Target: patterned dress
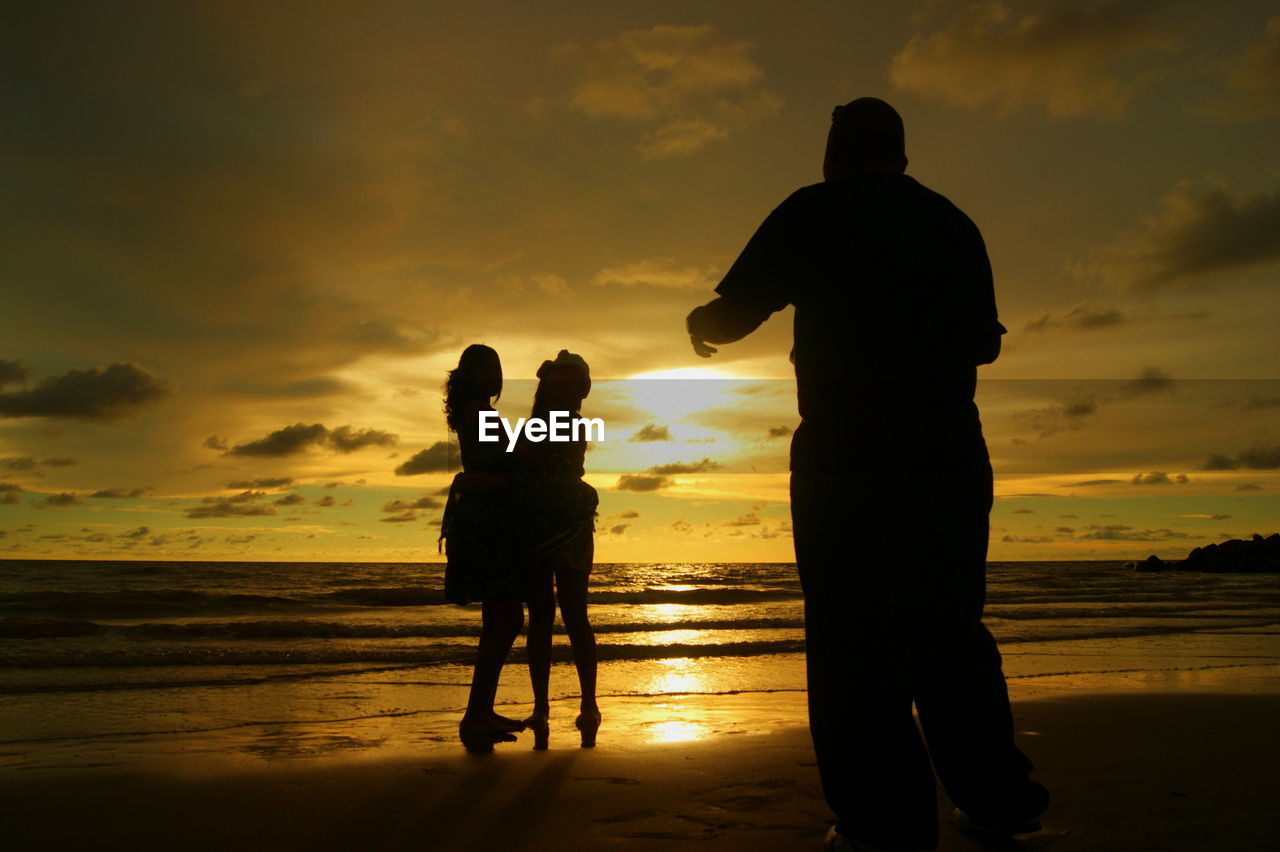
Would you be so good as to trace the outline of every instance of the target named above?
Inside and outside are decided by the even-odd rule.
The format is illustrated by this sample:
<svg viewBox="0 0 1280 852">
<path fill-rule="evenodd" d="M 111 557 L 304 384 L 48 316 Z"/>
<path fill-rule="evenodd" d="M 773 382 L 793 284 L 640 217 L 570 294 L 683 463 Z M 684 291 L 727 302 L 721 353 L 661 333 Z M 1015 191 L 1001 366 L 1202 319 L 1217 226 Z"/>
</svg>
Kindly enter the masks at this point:
<svg viewBox="0 0 1280 852">
<path fill-rule="evenodd" d="M 548 561 L 586 572 L 591 571 L 594 539 L 594 522 L 598 499 L 597 491 L 583 480 L 586 441 L 558 442 L 543 441 L 539 443 L 525 442 L 519 449 L 528 463 L 523 486 L 528 494 L 525 524 L 525 538 L 531 564 L 545 566 Z"/>
</svg>

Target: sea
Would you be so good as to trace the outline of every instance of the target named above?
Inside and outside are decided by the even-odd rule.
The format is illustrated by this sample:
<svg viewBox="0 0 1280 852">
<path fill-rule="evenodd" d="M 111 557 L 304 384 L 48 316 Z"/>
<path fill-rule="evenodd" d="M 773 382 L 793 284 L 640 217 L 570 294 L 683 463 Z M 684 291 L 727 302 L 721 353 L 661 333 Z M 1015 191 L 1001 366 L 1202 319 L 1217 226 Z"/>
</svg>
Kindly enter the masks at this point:
<svg viewBox="0 0 1280 852">
<path fill-rule="evenodd" d="M 0 770 L 115 765 L 131 757 L 215 752 L 252 760 L 369 751 L 392 740 L 428 747 L 450 745 L 466 696 L 480 620 L 479 606 L 452 606 L 442 598 L 442 563 L 6 560 L 0 562 Z M 1137 573 L 1114 561 L 995 562 L 989 565 L 986 622 L 999 642 L 1013 692 L 1096 688 L 1248 688 L 1280 674 L 1280 576 L 1251 574 Z M 638 732 L 646 725 L 667 738 L 707 734 L 716 726 L 661 717 L 678 711 L 680 697 L 731 696 L 804 694 L 803 604 L 794 564 L 596 564 L 589 606 L 599 643 L 601 707 L 629 707 L 623 715 Z M 519 716 L 531 701 L 519 638 L 498 691 L 499 711 Z M 557 631 L 552 690 L 558 713 L 570 714 L 579 691 L 566 638 Z"/>
</svg>

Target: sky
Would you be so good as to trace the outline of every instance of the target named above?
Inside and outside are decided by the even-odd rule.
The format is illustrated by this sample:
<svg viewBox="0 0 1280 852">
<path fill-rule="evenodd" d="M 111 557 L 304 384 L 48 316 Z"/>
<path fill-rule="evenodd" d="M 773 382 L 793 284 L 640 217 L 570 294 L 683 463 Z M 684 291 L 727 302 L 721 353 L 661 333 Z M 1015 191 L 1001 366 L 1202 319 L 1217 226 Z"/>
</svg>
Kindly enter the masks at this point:
<svg viewBox="0 0 1280 852">
<path fill-rule="evenodd" d="M 527 414 L 535 368 L 563 347 L 585 356 L 596 383 L 582 413 L 606 420 L 606 439 L 587 454 L 588 479 L 601 493 L 597 561 L 791 561 L 786 448 L 796 417 L 788 309 L 708 361 L 694 356 L 683 327 L 767 213 L 798 187 L 818 182 L 831 106 L 870 94 L 895 104 L 907 127 L 908 174 L 951 199 L 980 226 L 992 261 L 1001 318 L 1009 330 L 1001 360 L 981 370 L 979 402 L 997 479 L 991 559 L 1083 559 L 1179 556 L 1200 543 L 1280 529 L 1280 155 L 1280 16 L 1265 2 L 691 2 L 669 3 L 34 3 L 11 13 L 1 60 L 3 197 L 0 214 L 0 557 L 36 558 L 434 561 L 443 492 L 456 465 L 441 412 L 441 382 L 466 344 L 483 341 L 500 351 L 507 383 L 498 407 L 511 418 Z M 912 510 L 927 530 L 929 482 Z"/>
</svg>

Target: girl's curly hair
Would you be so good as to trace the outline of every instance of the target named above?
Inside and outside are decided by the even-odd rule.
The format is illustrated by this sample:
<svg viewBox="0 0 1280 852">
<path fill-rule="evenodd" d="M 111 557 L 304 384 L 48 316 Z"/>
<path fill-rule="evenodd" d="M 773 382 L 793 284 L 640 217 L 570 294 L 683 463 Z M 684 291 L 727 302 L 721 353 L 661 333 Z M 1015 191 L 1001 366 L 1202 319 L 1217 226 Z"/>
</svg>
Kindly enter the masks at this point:
<svg viewBox="0 0 1280 852">
<path fill-rule="evenodd" d="M 457 368 L 449 371 L 445 384 L 444 411 L 448 427 L 452 431 L 457 432 L 457 419 L 461 414 L 461 408 L 466 401 L 477 398 L 473 378 L 474 370 L 488 359 L 498 357 L 495 350 L 485 344 L 472 344 L 462 351 Z"/>
</svg>

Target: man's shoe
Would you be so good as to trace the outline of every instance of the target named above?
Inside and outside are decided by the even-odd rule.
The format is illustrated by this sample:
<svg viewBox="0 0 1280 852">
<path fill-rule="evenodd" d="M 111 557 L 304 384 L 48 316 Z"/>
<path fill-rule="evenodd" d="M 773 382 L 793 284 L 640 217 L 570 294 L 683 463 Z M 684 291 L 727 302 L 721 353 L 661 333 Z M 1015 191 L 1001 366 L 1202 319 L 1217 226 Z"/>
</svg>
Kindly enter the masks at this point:
<svg viewBox="0 0 1280 852">
<path fill-rule="evenodd" d="M 825 852 L 889 852 L 882 847 L 855 840 L 839 833 L 833 825 L 828 829 L 823 848 Z"/>
<path fill-rule="evenodd" d="M 1042 826 L 1038 814 L 1031 818 L 995 821 L 975 819 L 960 808 L 955 808 L 952 814 L 952 822 L 958 829 L 972 834 L 990 837 L 1010 838 L 1019 835 L 1032 833 L 1041 830 Z"/>
</svg>

